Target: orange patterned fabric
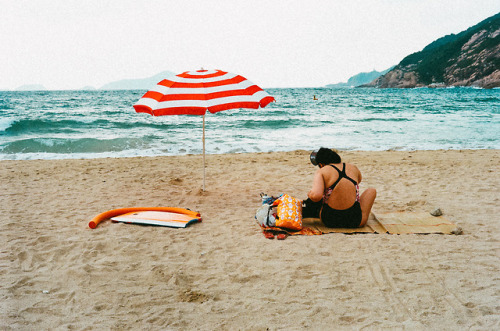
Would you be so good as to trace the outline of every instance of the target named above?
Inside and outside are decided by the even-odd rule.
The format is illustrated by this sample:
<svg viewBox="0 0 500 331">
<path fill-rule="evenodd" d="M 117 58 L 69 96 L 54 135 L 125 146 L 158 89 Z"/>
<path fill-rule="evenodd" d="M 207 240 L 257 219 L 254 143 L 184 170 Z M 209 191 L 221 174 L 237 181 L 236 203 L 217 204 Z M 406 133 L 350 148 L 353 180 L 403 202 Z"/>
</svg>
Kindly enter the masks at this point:
<svg viewBox="0 0 500 331">
<path fill-rule="evenodd" d="M 277 213 L 276 226 L 278 227 L 285 228 L 298 231 L 302 229 L 302 201 L 296 198 L 294 198 L 286 194 L 284 194 L 280 199 L 277 209 Z"/>
</svg>

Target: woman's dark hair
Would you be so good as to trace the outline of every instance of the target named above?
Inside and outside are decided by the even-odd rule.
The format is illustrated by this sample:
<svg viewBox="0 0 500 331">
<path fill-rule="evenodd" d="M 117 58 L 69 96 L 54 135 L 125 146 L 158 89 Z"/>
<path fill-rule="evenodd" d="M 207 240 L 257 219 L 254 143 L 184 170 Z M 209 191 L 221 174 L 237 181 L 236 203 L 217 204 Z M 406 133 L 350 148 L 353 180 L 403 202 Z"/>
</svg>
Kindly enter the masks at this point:
<svg viewBox="0 0 500 331">
<path fill-rule="evenodd" d="M 341 157 L 334 151 L 328 148 L 323 148 L 323 147 L 318 150 L 318 151 L 315 158 L 317 164 L 321 163 L 325 165 L 332 163 L 341 163 Z"/>
</svg>

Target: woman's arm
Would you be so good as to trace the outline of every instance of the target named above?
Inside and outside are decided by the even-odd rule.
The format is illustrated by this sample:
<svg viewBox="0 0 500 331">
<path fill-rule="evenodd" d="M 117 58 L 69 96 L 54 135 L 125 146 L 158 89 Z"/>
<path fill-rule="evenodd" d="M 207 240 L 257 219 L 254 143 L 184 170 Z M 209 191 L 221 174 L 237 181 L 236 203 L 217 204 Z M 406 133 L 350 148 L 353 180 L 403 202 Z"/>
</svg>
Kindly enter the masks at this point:
<svg viewBox="0 0 500 331">
<path fill-rule="evenodd" d="M 317 202 L 321 200 L 323 196 L 324 190 L 324 181 L 321 169 L 318 169 L 315 174 L 314 176 L 312 188 L 308 193 L 307 195 L 313 202 Z"/>
</svg>

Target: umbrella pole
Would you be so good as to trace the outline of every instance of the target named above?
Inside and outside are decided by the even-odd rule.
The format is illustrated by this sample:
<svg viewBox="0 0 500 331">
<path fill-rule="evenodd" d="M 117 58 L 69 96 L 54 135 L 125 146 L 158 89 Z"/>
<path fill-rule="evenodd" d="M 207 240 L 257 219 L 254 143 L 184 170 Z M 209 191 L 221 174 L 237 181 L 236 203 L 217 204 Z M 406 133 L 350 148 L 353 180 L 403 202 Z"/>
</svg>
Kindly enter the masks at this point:
<svg viewBox="0 0 500 331">
<path fill-rule="evenodd" d="M 203 142 L 203 191 L 205 191 L 205 113 L 203 116 L 203 134 L 202 138 Z"/>
</svg>

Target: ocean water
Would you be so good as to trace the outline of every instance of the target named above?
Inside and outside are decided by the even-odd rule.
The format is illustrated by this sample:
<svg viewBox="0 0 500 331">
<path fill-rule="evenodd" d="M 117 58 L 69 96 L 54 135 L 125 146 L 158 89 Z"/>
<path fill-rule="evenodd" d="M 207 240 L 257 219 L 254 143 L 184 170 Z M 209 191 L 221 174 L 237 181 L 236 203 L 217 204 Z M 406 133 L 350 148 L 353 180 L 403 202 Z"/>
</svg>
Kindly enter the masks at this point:
<svg viewBox="0 0 500 331">
<path fill-rule="evenodd" d="M 287 151 L 299 149 L 312 150 L 322 146 L 345 150 L 425 150 L 448 149 L 500 149 L 500 89 L 489 90 L 468 88 L 428 89 L 363 89 L 287 88 L 265 90 L 277 100 L 263 109 L 239 109 L 206 115 L 206 150 L 207 154 L 280 151 Z M 198 154 L 202 153 L 202 116 L 154 116 L 136 113 L 131 106 L 146 92 L 142 90 L 128 91 L 42 91 L 20 92 L 0 91 L 0 159 L 58 159 Z"/>
</svg>

